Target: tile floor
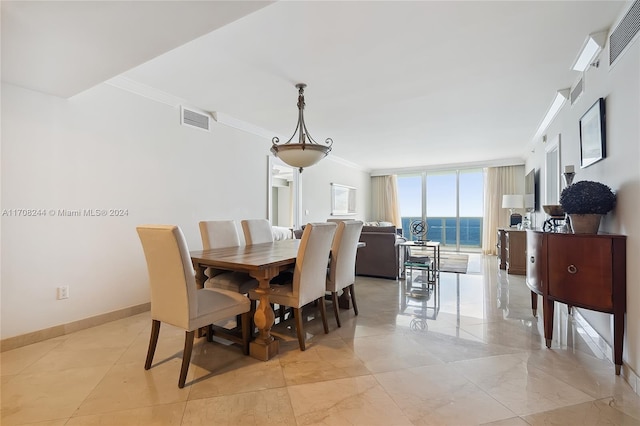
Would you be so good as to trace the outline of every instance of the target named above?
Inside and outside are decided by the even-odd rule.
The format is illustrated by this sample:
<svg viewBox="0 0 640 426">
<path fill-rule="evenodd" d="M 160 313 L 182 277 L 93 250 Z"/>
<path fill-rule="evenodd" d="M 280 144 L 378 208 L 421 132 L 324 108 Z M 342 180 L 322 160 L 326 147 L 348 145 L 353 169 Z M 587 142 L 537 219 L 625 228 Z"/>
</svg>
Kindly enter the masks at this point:
<svg viewBox="0 0 640 426">
<path fill-rule="evenodd" d="M 356 318 L 351 311 L 342 311 L 343 328 L 337 329 L 329 308 L 330 334 L 324 335 L 318 317 L 307 323 L 307 351 L 299 352 L 295 333 L 288 320 L 273 329 L 282 340 L 279 356 L 265 363 L 242 355 L 239 347 L 197 340 L 185 389 L 177 388 L 184 332 L 163 324 L 152 370 L 143 370 L 150 329 L 150 314 L 145 313 L 1 354 L 1 424 L 76 425 L 368 425 L 636 425 L 640 424 L 640 399 L 621 377 L 615 376 L 613 365 L 565 309 L 558 309 L 552 350 L 545 348 L 541 320 L 532 316 L 529 295 L 523 277 L 498 272 L 495 257 L 471 256 L 469 273 L 462 275 L 441 273 L 439 291 L 421 299 L 405 297 L 404 281 L 357 277 L 357 287 L 360 315 Z M 317 315 L 312 308 L 307 310 L 310 319 Z"/>
</svg>

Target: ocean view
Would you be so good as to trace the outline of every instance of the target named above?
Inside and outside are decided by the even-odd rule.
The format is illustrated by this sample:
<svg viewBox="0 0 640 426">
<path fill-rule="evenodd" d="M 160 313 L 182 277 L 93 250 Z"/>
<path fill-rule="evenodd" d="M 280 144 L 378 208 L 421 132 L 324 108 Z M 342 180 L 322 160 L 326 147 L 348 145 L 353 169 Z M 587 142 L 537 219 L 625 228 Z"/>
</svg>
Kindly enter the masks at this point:
<svg viewBox="0 0 640 426">
<path fill-rule="evenodd" d="M 434 217 L 427 219 L 428 230 L 426 239 L 439 242 L 445 246 L 456 246 L 456 217 Z M 482 227 L 483 217 L 460 217 L 460 247 L 481 247 L 482 237 Z M 403 235 L 409 240 L 418 239 L 411 234 L 410 225 L 412 221 L 422 219 L 418 217 L 402 217 L 402 223 Z"/>
</svg>

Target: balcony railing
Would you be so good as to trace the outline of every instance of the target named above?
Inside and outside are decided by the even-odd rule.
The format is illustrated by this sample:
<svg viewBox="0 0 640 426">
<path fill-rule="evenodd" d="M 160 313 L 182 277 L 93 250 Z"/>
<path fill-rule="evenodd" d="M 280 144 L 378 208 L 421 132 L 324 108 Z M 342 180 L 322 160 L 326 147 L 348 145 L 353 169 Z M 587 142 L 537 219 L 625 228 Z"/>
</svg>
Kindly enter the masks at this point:
<svg viewBox="0 0 640 426">
<path fill-rule="evenodd" d="M 444 246 L 456 246 L 456 230 L 457 222 L 455 217 L 429 217 L 427 220 L 428 229 L 427 234 L 427 239 L 439 242 Z M 483 217 L 460 217 L 460 247 L 479 248 L 482 244 L 482 229 Z M 403 235 L 409 240 L 419 239 L 411 234 L 410 225 L 414 220 L 420 220 L 420 217 L 402 217 L 402 223 Z"/>
</svg>

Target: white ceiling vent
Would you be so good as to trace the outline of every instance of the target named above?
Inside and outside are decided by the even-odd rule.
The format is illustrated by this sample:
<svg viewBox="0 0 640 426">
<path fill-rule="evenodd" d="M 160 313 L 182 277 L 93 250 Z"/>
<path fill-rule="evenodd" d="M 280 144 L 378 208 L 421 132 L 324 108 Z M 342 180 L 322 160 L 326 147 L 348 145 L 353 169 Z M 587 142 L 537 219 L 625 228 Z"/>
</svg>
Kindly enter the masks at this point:
<svg viewBox="0 0 640 426">
<path fill-rule="evenodd" d="M 640 29 L 640 0 L 636 0 L 631 6 L 626 14 L 611 33 L 609 37 L 609 64 L 612 65 L 625 51 L 625 50 L 637 36 Z"/>
<path fill-rule="evenodd" d="M 571 90 L 570 95 L 570 99 L 571 105 L 574 105 L 584 91 L 584 85 L 583 83 L 584 79 L 580 78 L 578 82 L 576 84 Z"/>
<path fill-rule="evenodd" d="M 194 109 L 181 106 L 181 124 L 185 126 L 197 128 L 201 130 L 210 131 L 211 129 L 211 122 L 213 117 L 209 114 L 203 111 L 199 111 Z"/>
</svg>

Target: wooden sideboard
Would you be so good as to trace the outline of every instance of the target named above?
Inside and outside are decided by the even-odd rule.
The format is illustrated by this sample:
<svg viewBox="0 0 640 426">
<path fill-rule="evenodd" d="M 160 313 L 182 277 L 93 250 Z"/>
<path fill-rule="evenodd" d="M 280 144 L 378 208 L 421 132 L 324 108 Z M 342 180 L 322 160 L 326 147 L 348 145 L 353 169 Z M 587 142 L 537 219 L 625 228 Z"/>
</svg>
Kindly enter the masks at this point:
<svg viewBox="0 0 640 426">
<path fill-rule="evenodd" d="M 508 274 L 526 275 L 526 231 L 509 228 L 498 228 L 497 245 L 497 252 L 499 268 L 506 270 Z"/>
<path fill-rule="evenodd" d="M 614 234 L 585 234 L 549 233 L 536 230 L 527 230 L 527 265 L 526 282 L 532 293 L 532 308 L 535 316 L 537 309 L 537 295 L 541 295 L 543 302 L 544 331 L 547 347 L 551 346 L 553 331 L 554 302 L 560 302 L 572 306 L 613 314 L 614 318 L 614 359 L 616 375 L 621 373 L 624 326 L 624 316 L 626 309 L 626 236 Z"/>
</svg>

